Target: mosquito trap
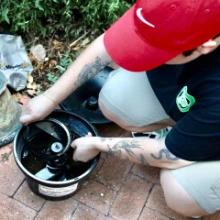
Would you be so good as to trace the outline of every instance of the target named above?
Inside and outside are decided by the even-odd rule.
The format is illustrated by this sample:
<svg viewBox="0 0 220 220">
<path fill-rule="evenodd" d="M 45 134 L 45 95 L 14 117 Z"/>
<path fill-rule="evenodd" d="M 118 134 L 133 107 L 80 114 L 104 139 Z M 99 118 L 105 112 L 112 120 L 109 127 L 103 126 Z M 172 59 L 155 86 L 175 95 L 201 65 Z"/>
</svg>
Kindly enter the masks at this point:
<svg viewBox="0 0 220 220">
<path fill-rule="evenodd" d="M 94 127 L 84 119 L 74 114 L 61 110 L 56 110 L 44 120 L 32 123 L 21 128 L 15 137 L 13 149 L 16 162 L 21 170 L 25 175 L 29 188 L 36 194 L 46 199 L 53 200 L 62 200 L 71 197 L 80 187 L 85 178 L 94 170 L 99 160 L 100 154 L 88 162 L 78 162 L 73 160 L 73 150 L 70 145 L 72 141 L 79 137 L 83 137 L 91 132 L 93 136 L 97 136 L 97 133 Z"/>
</svg>

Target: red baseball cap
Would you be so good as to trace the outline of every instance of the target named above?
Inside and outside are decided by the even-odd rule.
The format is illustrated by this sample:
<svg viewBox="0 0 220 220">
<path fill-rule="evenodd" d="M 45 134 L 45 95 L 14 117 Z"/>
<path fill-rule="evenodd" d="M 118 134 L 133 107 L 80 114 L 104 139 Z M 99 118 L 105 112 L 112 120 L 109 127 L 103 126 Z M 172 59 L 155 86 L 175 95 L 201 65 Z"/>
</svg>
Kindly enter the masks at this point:
<svg viewBox="0 0 220 220">
<path fill-rule="evenodd" d="M 154 0 L 137 0 L 135 4 L 117 21 L 107 30 L 104 36 L 104 44 L 108 53 L 115 62 L 120 66 L 131 71 L 144 71 L 152 69 L 165 63 L 181 53 L 195 48 L 214 37 L 220 33 L 220 0 Z"/>
</svg>

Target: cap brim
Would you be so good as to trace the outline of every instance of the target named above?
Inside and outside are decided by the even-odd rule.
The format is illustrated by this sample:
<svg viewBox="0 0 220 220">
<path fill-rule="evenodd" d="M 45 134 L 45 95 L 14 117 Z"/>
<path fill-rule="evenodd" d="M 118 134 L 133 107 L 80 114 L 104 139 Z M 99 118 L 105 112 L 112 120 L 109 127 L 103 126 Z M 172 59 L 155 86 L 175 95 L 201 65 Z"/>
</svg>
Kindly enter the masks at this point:
<svg viewBox="0 0 220 220">
<path fill-rule="evenodd" d="M 140 37 L 135 30 L 133 19 L 134 17 L 135 4 L 117 21 L 107 30 L 104 36 L 104 44 L 106 49 L 108 53 L 115 63 L 124 68 L 128 70 L 137 72 L 150 70 L 159 66 L 170 60 L 182 52 L 174 51 L 168 51 L 162 48 L 158 48 L 154 45 L 151 45 Z M 166 42 L 163 43 L 166 44 Z"/>
</svg>

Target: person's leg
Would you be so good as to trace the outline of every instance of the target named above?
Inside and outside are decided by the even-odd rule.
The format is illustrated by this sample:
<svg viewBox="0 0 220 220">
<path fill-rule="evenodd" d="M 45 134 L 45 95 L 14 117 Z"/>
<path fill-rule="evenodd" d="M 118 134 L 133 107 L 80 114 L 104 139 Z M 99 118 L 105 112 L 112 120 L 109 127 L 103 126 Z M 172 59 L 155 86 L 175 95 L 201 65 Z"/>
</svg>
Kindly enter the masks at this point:
<svg viewBox="0 0 220 220">
<path fill-rule="evenodd" d="M 214 213 L 220 209 L 220 178 L 219 180 L 220 172 L 220 161 L 213 161 L 209 162 L 198 162 L 188 166 L 177 169 L 171 170 L 161 170 L 161 184 L 164 191 L 165 196 L 167 203 L 171 209 L 182 215 L 187 216 L 201 216 Z"/>
<path fill-rule="evenodd" d="M 110 120 L 111 121 L 117 124 L 121 127 L 125 129 L 125 130 L 138 132 L 142 132 L 155 131 L 164 128 L 168 126 L 173 126 L 174 124 L 175 123 L 171 120 L 166 120 L 150 124 L 144 125 L 146 126 L 138 127 L 130 125 L 123 120 L 117 115 L 109 111 L 99 99 L 99 105 L 102 112 L 104 116 Z"/>
<path fill-rule="evenodd" d="M 160 177 L 161 185 L 163 189 L 165 197 L 165 199 L 167 204 L 172 210 L 181 215 L 189 217 L 194 216 L 201 216 L 206 215 L 208 214 L 184 189 L 177 181 L 173 175 L 171 170 L 161 170 Z"/>
<path fill-rule="evenodd" d="M 102 89 L 99 96 L 99 105 L 102 112 L 107 118 L 116 123 L 123 128 L 127 130 L 139 132 L 150 131 L 158 130 L 167 126 L 172 126 L 174 123 L 165 112 L 158 100 L 151 87 L 145 72 L 138 73 L 134 72 L 127 71 L 121 68 L 112 72 L 109 77 Z"/>
<path fill-rule="evenodd" d="M 122 69 L 118 69 L 112 73 L 103 87 L 100 93 L 99 100 L 100 107 L 106 117 L 128 130 L 140 132 L 149 131 L 153 131 L 168 126 L 172 126 L 176 123 L 169 118 L 162 107 L 152 89 L 147 78 L 146 73 L 134 73 Z M 220 174 L 220 162 L 216 164 L 197 163 L 186 167 L 170 171 L 165 169 L 161 173 L 161 182 L 168 205 L 174 210 L 182 215 L 191 216 L 196 216 L 205 215 L 209 213 L 213 213 L 220 208 L 219 203 L 220 205 L 220 181 L 216 179 Z"/>
</svg>

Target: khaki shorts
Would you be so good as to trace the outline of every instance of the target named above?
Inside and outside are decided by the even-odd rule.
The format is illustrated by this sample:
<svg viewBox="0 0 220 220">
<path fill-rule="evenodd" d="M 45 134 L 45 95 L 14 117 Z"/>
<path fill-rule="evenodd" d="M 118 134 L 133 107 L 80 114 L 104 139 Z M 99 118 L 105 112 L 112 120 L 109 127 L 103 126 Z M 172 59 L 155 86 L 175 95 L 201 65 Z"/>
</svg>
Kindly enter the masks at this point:
<svg viewBox="0 0 220 220">
<path fill-rule="evenodd" d="M 138 73 L 130 72 L 121 68 L 117 70 L 114 70 L 110 75 L 107 81 L 103 87 L 99 95 L 99 98 L 105 106 L 106 108 L 119 117 L 126 123 L 132 126 L 137 127 L 142 127 L 146 125 L 167 120 L 171 119 L 166 113 L 158 100 L 155 95 L 151 87 L 145 72 Z"/>
<path fill-rule="evenodd" d="M 121 68 L 113 71 L 110 75 L 102 89 L 99 96 L 100 99 L 106 108 L 114 114 L 130 125 L 139 127 L 158 122 L 165 121 L 170 119 L 164 110 L 153 91 L 150 85 L 145 72 L 139 73 L 130 72 Z M 200 162 L 178 169 L 172 170 L 173 175 L 180 184 L 186 191 L 191 196 L 210 214 L 216 212 L 216 210 L 220 210 L 220 160 L 215 162 Z"/>
</svg>

